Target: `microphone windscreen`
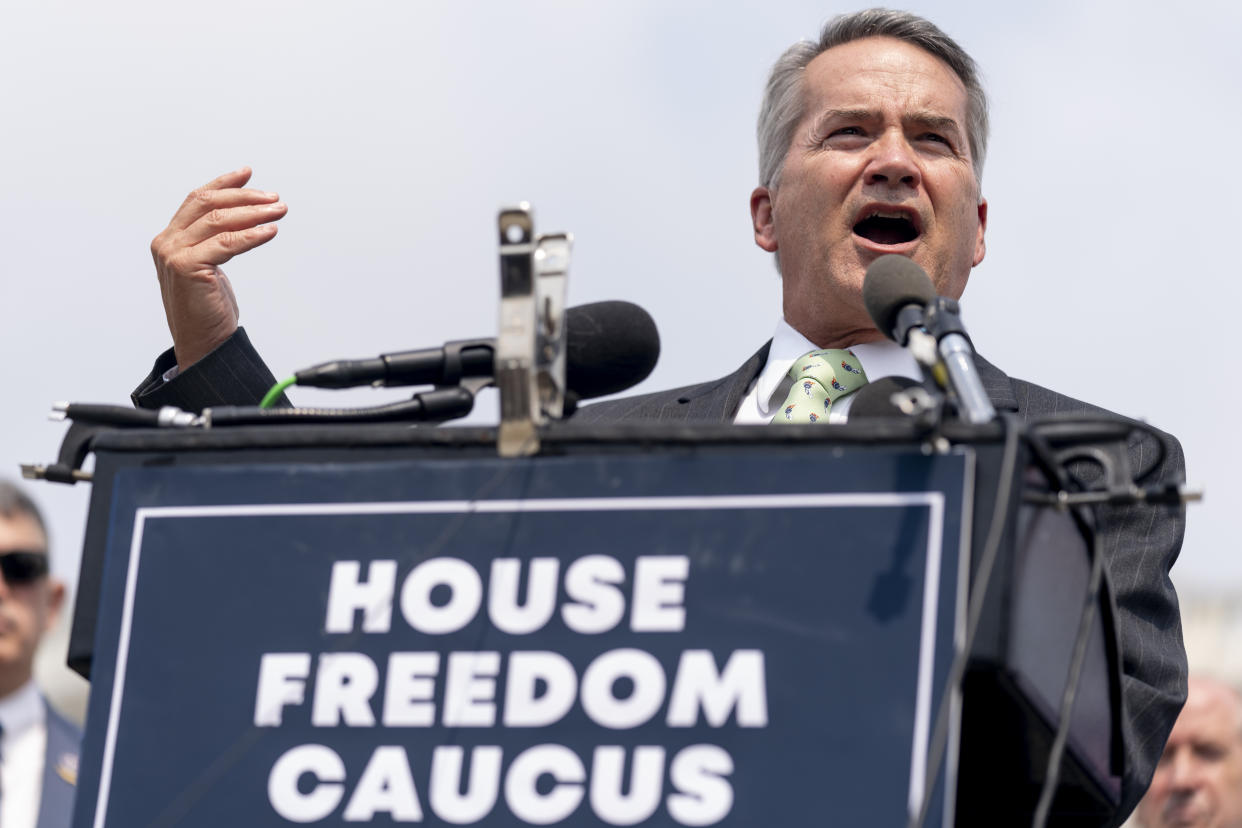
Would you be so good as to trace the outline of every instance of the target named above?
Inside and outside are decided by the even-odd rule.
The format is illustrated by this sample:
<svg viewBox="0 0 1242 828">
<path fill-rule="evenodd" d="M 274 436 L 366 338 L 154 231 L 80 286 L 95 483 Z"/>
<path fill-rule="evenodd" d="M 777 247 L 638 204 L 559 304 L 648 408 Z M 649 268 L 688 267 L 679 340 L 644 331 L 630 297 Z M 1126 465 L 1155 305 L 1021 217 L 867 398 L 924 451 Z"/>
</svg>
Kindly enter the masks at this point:
<svg viewBox="0 0 1242 828">
<path fill-rule="evenodd" d="M 893 338 L 898 312 L 904 307 L 911 304 L 925 306 L 936 297 L 936 291 L 930 279 L 921 267 L 909 258 L 895 254 L 886 254 L 876 259 L 867 269 L 864 280 L 862 293 L 865 306 L 875 325 L 886 337 Z"/>
<path fill-rule="evenodd" d="M 566 312 L 566 386 L 581 399 L 589 399 L 623 391 L 639 383 L 649 375 L 655 366 L 660 352 L 660 339 L 655 323 L 645 310 L 632 303 L 620 301 L 604 301 L 569 308 Z"/>
<path fill-rule="evenodd" d="M 848 412 L 848 419 L 852 421 L 861 418 L 890 417 L 902 417 L 906 416 L 892 401 L 893 395 L 920 384 L 905 376 L 888 376 L 869 383 L 857 392 Z"/>
</svg>

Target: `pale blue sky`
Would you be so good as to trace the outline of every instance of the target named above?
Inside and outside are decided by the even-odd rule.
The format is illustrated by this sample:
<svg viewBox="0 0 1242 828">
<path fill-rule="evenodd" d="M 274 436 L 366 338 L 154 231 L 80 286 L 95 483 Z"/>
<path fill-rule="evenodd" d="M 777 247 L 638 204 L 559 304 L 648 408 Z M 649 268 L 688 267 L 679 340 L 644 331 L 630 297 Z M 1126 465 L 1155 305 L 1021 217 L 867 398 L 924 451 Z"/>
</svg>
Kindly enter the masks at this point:
<svg viewBox="0 0 1242 828">
<path fill-rule="evenodd" d="M 279 376 L 312 363 L 495 333 L 497 287 L 494 224 L 497 207 L 523 199 L 534 203 L 538 228 L 575 233 L 570 303 L 621 297 L 649 308 L 662 331 L 664 353 L 646 391 L 730 372 L 768 337 L 779 312 L 779 284 L 767 257 L 751 244 L 747 199 L 755 182 L 754 119 L 766 70 L 784 47 L 848 6 L 801 2 L 250 2 L 205 3 L 6 3 L 0 13 L 0 98 L 4 103 L 0 230 L 3 252 L 0 471 L 13 476 L 19 461 L 52 460 L 64 428 L 43 420 L 53 399 L 122 402 L 168 340 L 147 245 L 190 188 L 243 163 L 255 167 L 257 186 L 279 191 L 291 208 L 275 241 L 229 265 L 244 323 Z M 1233 248 L 1242 219 L 1234 177 L 1242 93 L 1242 14 L 1234 3 L 1198 1 L 1176 5 L 1128 2 L 1021 4 L 920 3 L 910 7 L 936 21 L 979 59 L 993 100 L 993 135 L 983 189 L 990 202 L 989 251 L 963 299 L 965 319 L 981 352 L 1010 373 L 1152 422 L 1178 435 L 1186 447 L 1191 481 L 1207 487 L 1207 501 L 1193 508 L 1177 582 L 1242 588 L 1232 513 L 1242 499 L 1233 417 L 1242 396 L 1232 377 L 1234 312 L 1242 300 Z M 75 573 L 88 490 L 41 484 L 32 488 L 53 515 L 61 573 Z M 300 394 L 300 400 L 373 401 L 373 392 L 327 396 Z"/>
</svg>

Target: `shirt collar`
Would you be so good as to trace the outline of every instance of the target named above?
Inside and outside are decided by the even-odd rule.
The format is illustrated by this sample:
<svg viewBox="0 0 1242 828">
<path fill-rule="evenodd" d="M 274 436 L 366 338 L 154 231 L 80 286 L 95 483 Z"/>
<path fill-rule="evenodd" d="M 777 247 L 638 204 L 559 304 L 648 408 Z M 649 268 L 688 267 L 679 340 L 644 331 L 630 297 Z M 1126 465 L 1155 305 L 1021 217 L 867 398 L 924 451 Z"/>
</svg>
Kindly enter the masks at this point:
<svg viewBox="0 0 1242 828">
<path fill-rule="evenodd" d="M 783 317 L 777 323 L 767 361 L 756 381 L 757 396 L 761 406 L 768 408 L 783 402 L 784 394 L 774 403 L 768 403 L 781 390 L 790 368 L 797 359 L 810 351 L 818 350 L 818 346 L 789 325 Z M 847 346 L 858 359 L 869 381 L 888 376 L 904 376 L 919 382 L 922 378 L 921 369 L 912 355 L 896 343 L 886 339 L 881 341 Z"/>
<path fill-rule="evenodd" d="M 44 720 L 46 714 L 42 698 L 32 678 L 17 690 L 0 699 L 0 724 L 5 738 L 11 737 Z"/>
<path fill-rule="evenodd" d="M 767 401 L 778 391 L 794 361 L 809 351 L 816 350 L 817 346 L 789 325 L 782 316 L 778 321 L 772 340 L 767 361 L 756 381 L 757 395 L 761 405 L 766 406 Z"/>
</svg>

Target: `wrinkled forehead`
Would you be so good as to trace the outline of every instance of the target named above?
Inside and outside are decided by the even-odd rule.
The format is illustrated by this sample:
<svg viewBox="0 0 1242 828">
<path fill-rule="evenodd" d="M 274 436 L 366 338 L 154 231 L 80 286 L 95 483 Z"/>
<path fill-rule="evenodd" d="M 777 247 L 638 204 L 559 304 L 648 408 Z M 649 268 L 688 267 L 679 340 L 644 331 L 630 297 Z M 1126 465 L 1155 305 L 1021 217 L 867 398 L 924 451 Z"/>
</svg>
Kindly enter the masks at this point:
<svg viewBox="0 0 1242 828">
<path fill-rule="evenodd" d="M 1186 704 L 1174 727 L 1173 737 L 1188 739 L 1198 739 L 1213 736 L 1219 737 L 1231 735 L 1242 741 L 1242 697 L 1229 686 L 1215 682 L 1192 682 Z"/>
<path fill-rule="evenodd" d="M 31 517 L 22 513 L 15 513 L 10 516 L 0 515 L 0 553 L 16 550 L 29 551 L 47 551 L 47 539 L 43 531 L 35 520 Z"/>
<path fill-rule="evenodd" d="M 966 128 L 968 97 L 965 85 L 949 65 L 919 46 L 889 37 L 870 37 L 835 46 L 820 54 L 807 65 L 804 77 L 804 115 L 815 118 L 817 110 L 827 107 L 865 107 L 934 112 L 954 119 L 962 129 Z"/>
</svg>

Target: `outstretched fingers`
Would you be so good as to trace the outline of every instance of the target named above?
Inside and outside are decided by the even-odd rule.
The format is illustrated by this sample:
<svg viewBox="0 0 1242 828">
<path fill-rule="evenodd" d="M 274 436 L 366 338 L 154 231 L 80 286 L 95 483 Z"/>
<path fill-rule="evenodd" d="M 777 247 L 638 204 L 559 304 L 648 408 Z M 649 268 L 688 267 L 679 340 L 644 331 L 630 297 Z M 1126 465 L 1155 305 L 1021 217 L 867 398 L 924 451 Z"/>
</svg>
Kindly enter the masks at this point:
<svg viewBox="0 0 1242 828">
<path fill-rule="evenodd" d="M 258 226 L 235 230 L 229 230 L 216 233 L 191 247 L 185 249 L 185 254 L 198 265 L 223 265 L 235 256 L 260 246 L 275 237 L 278 228 L 273 224 L 264 224 Z"/>
<path fill-rule="evenodd" d="M 217 177 L 207 184 L 192 191 L 187 195 L 169 223 L 167 231 L 177 232 L 187 228 L 211 212 L 243 206 L 272 204 L 280 200 L 277 193 L 244 187 L 251 175 L 250 167 L 243 167 L 237 170 Z"/>
<path fill-rule="evenodd" d="M 173 232 L 177 247 L 192 247 L 216 236 L 243 234 L 250 230 L 280 219 L 287 213 L 287 205 L 279 201 L 269 203 L 251 204 L 243 206 L 221 207 L 210 210 L 185 228 Z"/>
<path fill-rule="evenodd" d="M 239 315 L 238 303 L 229 280 L 219 266 L 236 256 L 270 241 L 278 233 L 274 223 L 286 214 L 287 208 L 277 194 L 246 187 L 252 171 L 247 166 L 218 177 L 189 193 L 168 226 L 150 243 L 178 365 L 184 370 L 207 354 L 235 332 Z"/>
</svg>

